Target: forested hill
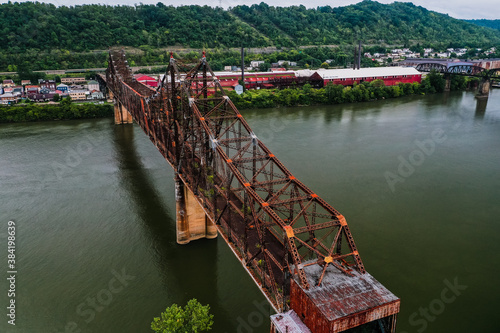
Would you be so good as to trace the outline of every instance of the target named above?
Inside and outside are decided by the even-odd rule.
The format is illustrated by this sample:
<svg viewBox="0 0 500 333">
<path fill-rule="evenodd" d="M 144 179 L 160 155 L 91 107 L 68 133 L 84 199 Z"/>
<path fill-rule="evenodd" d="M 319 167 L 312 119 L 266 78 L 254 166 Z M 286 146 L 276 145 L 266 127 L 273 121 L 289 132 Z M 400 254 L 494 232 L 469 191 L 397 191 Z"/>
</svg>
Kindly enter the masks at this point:
<svg viewBox="0 0 500 333">
<path fill-rule="evenodd" d="M 499 19 L 495 20 L 477 19 L 475 20 L 464 20 L 466 21 L 480 26 L 487 27 L 495 29 L 500 30 L 500 21 Z"/>
<path fill-rule="evenodd" d="M 361 39 L 366 44 L 407 44 L 414 43 L 481 47 L 500 44 L 500 32 L 488 29 L 407 3 L 398 2 L 386 5 L 373 1 L 366 0 L 357 4 L 339 8 L 323 7 L 308 10 L 304 6 L 284 7 L 272 7 L 264 3 L 250 6 L 238 6 L 228 10 L 203 6 L 190 6 L 174 7 L 161 4 L 128 6 L 87 5 L 69 7 L 38 3 L 9 3 L 0 5 L 0 44 L 4 53 L 19 53 L 29 49 L 47 50 L 60 49 L 72 51 L 85 51 L 106 48 L 110 46 L 120 45 L 137 47 L 147 45 L 156 48 L 178 45 L 189 47 L 231 47 L 240 46 L 243 40 L 246 47 L 349 44 Z"/>
</svg>

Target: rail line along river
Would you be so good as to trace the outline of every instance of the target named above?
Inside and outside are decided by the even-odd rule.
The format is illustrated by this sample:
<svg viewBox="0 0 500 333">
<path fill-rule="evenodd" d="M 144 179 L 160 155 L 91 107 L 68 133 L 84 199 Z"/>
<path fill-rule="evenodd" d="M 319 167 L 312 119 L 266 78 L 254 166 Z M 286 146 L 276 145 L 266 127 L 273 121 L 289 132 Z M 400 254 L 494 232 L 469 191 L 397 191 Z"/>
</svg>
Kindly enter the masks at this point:
<svg viewBox="0 0 500 333">
<path fill-rule="evenodd" d="M 0 324 L 0 332 L 148 332 L 152 318 L 174 302 L 183 304 L 193 297 L 210 306 L 215 318 L 214 332 L 268 332 L 270 308 L 222 239 L 196 241 L 180 247 L 175 241 L 175 209 L 173 171 L 137 125 L 114 126 L 112 119 L 97 120 L 12 124 L 0 124 L 0 245 L 7 256 L 7 223 L 14 220 L 16 226 L 16 326 L 8 325 L 7 308 Z M 471 92 L 411 97 L 360 104 L 273 109 L 245 110 L 243 114 L 259 137 L 296 176 L 346 216 L 367 270 L 403 301 L 398 320 L 398 332 L 497 332 L 500 326 L 496 318 L 500 288 L 498 283 L 500 255 L 500 90 L 493 90 L 487 103 L 476 100 Z M 8 282 L 5 276 L 0 284 L 0 294 L 7 296 Z M 3 276 L 8 271 L 4 259 Z"/>
</svg>

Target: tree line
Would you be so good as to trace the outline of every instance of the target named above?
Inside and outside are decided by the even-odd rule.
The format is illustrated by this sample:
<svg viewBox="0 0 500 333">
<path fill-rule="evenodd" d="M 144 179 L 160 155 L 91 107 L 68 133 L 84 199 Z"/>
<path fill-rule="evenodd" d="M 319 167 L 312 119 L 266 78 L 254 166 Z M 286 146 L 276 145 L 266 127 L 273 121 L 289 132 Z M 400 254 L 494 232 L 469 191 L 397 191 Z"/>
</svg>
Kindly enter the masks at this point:
<svg viewBox="0 0 500 333">
<path fill-rule="evenodd" d="M 57 104 L 44 104 L 22 103 L 11 106 L 0 106 L 0 123 L 23 122 L 58 120 L 83 119 L 101 118 L 110 117 L 114 115 L 113 105 L 109 104 L 92 104 L 94 103 L 78 104 L 72 103 L 71 98 L 66 98 Z"/>
<path fill-rule="evenodd" d="M 406 96 L 411 95 L 422 95 L 443 92 L 445 88 L 445 80 L 442 75 L 436 72 L 431 72 L 423 79 L 421 83 L 401 83 L 397 85 L 390 86 L 386 86 L 383 80 L 376 80 L 355 85 L 353 87 L 340 85 L 328 84 L 324 87 L 319 89 L 312 88 L 311 85 L 307 84 L 299 88 L 290 88 L 279 90 L 246 90 L 243 94 L 239 95 L 233 91 L 229 91 L 227 94 L 238 109 L 255 108 L 267 108 L 285 106 L 283 107 L 293 106 L 319 104 L 334 104 L 362 102 Z M 463 90 L 477 84 L 478 78 L 467 78 L 463 76 L 451 76 L 451 90 Z"/>
</svg>

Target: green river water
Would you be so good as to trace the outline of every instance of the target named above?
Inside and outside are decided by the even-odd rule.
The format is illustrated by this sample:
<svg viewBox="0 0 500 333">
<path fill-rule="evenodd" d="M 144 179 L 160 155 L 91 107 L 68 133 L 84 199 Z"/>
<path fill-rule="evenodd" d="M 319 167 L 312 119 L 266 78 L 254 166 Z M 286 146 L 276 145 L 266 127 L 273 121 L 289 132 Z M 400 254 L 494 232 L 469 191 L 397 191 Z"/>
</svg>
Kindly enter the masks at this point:
<svg viewBox="0 0 500 333">
<path fill-rule="evenodd" d="M 193 297 L 210 306 L 215 318 L 214 332 L 269 332 L 270 307 L 222 239 L 197 241 L 181 246 L 175 243 L 175 207 L 172 169 L 137 125 L 114 126 L 112 119 L 13 124 L 0 124 L 0 240 L 1 268 L 0 298 L 3 311 L 0 332 L 150 332 L 151 320 L 172 303 L 184 304 Z M 346 217 L 366 268 L 377 279 L 401 299 L 401 311 L 398 317 L 398 332 L 500 332 L 496 317 L 500 292 L 500 90 L 493 90 L 488 101 L 476 101 L 472 92 L 431 95 L 346 105 L 250 110 L 242 112 L 258 136 L 296 177 L 331 204 Z M 15 221 L 16 241 L 16 270 L 15 297 L 8 296 L 9 283 L 7 238 L 9 221 Z M 8 323 L 9 299 L 16 299 L 15 326 Z"/>
</svg>

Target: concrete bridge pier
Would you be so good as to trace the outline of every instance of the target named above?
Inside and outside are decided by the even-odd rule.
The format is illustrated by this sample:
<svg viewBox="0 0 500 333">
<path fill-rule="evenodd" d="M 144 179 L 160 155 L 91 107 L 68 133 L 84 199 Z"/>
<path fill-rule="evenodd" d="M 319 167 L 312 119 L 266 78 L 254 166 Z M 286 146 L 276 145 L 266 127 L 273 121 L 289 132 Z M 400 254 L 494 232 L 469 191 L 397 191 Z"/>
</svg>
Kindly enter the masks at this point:
<svg viewBox="0 0 500 333">
<path fill-rule="evenodd" d="M 476 98 L 488 98 L 491 84 L 490 80 L 487 78 L 483 78 L 479 86 L 479 89 L 477 95 L 476 93 Z"/>
<path fill-rule="evenodd" d="M 176 216 L 177 244 L 186 244 L 193 240 L 204 238 L 212 239 L 217 237 L 217 230 L 215 225 L 208 217 L 196 199 L 195 195 L 186 187 L 180 177 L 176 176 L 175 180 Z"/>
<path fill-rule="evenodd" d="M 446 75 L 444 75 L 445 81 L 445 86 L 444 90 L 445 92 L 449 92 L 451 89 L 451 75 L 444 74 Z"/>
<path fill-rule="evenodd" d="M 132 116 L 124 106 L 119 101 L 115 100 L 114 105 L 115 124 L 129 124 L 133 123 L 133 119 Z"/>
</svg>

